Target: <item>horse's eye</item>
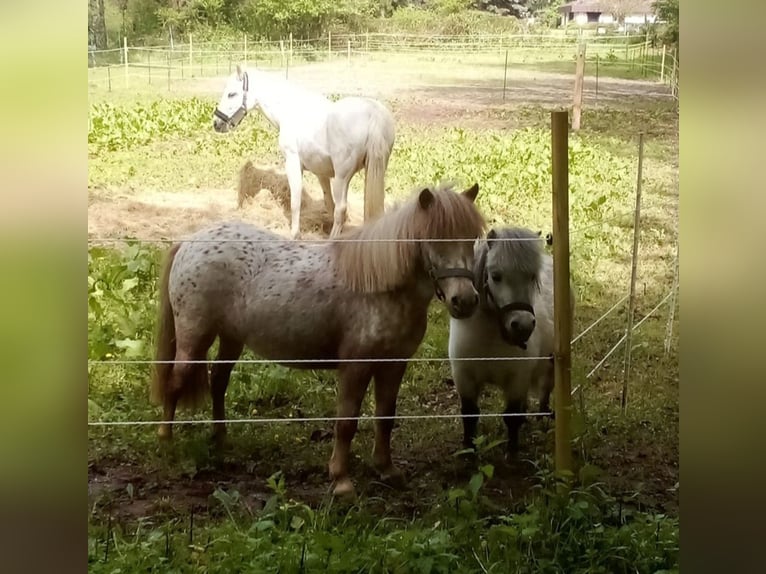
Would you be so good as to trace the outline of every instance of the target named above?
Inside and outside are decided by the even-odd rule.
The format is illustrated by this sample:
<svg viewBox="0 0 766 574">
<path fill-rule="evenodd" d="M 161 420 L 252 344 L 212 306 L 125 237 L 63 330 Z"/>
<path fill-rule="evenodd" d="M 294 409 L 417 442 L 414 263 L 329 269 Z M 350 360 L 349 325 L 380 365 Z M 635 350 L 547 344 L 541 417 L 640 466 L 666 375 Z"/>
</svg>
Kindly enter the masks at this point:
<svg viewBox="0 0 766 574">
<path fill-rule="evenodd" d="M 499 283 L 501 281 L 502 277 L 500 273 L 492 273 L 491 277 L 493 282 Z"/>
<path fill-rule="evenodd" d="M 232 98 L 236 96 L 236 92 L 232 92 L 228 93 L 228 98 Z"/>
</svg>

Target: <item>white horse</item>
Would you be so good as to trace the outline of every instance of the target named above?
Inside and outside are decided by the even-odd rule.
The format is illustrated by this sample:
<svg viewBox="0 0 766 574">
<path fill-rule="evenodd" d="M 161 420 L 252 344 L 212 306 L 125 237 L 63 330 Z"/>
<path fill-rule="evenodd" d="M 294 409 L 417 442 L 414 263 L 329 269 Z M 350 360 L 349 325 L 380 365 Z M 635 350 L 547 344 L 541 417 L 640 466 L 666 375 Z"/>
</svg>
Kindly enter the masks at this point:
<svg viewBox="0 0 766 574">
<path fill-rule="evenodd" d="M 340 234 L 346 220 L 348 187 L 351 179 L 360 169 L 365 168 L 364 221 L 382 214 L 384 206 L 384 178 L 395 137 L 395 124 L 391 112 L 381 103 L 370 98 L 349 97 L 333 102 L 323 95 L 309 91 L 262 71 L 247 70 L 239 64 L 235 73 L 230 76 L 214 114 L 213 127 L 218 132 L 227 132 L 239 124 L 250 109 L 257 105 L 272 125 L 279 129 L 279 145 L 285 160 L 285 166 L 291 193 L 291 236 L 298 238 L 304 168 L 316 175 L 323 190 L 326 208 L 333 216 L 333 226 L 330 236 L 334 238 Z"/>
<path fill-rule="evenodd" d="M 530 387 L 537 387 L 540 399 L 538 408 L 545 413 L 549 408 L 549 400 L 554 381 L 552 360 L 554 339 L 553 306 L 553 269 L 551 256 L 543 251 L 541 234 L 522 228 L 490 229 L 486 240 L 477 241 L 474 250 L 474 281 L 480 297 L 479 309 L 469 319 L 450 319 L 449 352 L 453 379 L 461 399 L 461 412 L 465 415 L 479 415 L 478 398 L 485 384 L 495 385 L 503 391 L 505 402 L 505 413 L 525 413 Z M 524 419 L 518 416 L 504 417 L 508 433 L 508 455 L 513 458 L 518 450 L 518 431 Z M 466 448 L 472 447 L 478 421 L 476 416 L 463 419 L 464 432 L 463 443 Z M 510 360 L 468 361 L 455 359 L 505 357 Z M 513 360 L 522 357 L 552 357 L 538 360 Z M 574 313 L 574 299 L 572 293 L 570 301 Z"/>
</svg>

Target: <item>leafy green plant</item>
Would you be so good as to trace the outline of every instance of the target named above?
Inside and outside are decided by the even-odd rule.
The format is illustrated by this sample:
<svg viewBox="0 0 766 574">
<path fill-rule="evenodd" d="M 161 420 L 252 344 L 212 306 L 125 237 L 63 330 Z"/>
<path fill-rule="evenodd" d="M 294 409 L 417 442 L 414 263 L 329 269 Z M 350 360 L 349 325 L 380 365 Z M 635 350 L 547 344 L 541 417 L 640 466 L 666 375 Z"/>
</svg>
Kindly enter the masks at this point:
<svg viewBox="0 0 766 574">
<path fill-rule="evenodd" d="M 90 249 L 88 255 L 89 274 L 88 279 L 88 358 L 101 360 L 113 357 L 147 357 L 153 329 L 154 319 L 153 305 L 149 302 L 155 299 L 158 254 L 154 248 L 134 242 L 120 251 L 96 247 Z"/>
<path fill-rule="evenodd" d="M 116 106 L 108 102 L 95 103 L 90 107 L 88 141 L 90 153 L 94 154 L 106 151 L 114 151 L 148 144 L 158 138 L 172 135 L 179 136 L 189 135 L 210 128 L 213 108 L 210 101 L 194 97 L 193 98 L 168 100 L 160 99 L 147 103 L 137 103 L 130 106 Z"/>
</svg>

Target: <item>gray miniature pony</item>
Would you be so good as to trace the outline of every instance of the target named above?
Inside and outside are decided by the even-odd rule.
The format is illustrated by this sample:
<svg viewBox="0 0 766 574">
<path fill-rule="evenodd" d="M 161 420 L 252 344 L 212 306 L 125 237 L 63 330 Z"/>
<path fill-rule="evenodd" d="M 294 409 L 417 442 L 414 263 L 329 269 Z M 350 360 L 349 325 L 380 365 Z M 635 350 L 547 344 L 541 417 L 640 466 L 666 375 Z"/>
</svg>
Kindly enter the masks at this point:
<svg viewBox="0 0 766 574">
<path fill-rule="evenodd" d="M 435 293 L 454 317 L 466 317 L 475 311 L 479 298 L 473 283 L 473 242 L 484 234 L 485 222 L 474 201 L 479 190 L 476 184 L 460 194 L 449 187 L 422 190 L 402 205 L 342 236 L 343 241 L 306 244 L 289 241 L 263 229 L 241 222 L 222 223 L 200 231 L 171 249 L 161 281 L 155 376 L 151 397 L 165 409 L 159 436 L 169 440 L 177 404 L 211 393 L 213 420 L 225 420 L 224 399 L 232 369 L 246 345 L 257 355 L 294 368 L 339 370 L 337 422 L 329 470 L 338 496 L 355 492 L 348 470 L 351 442 L 357 430 L 357 419 L 366 391 L 374 377 L 375 414 L 384 417 L 394 416 L 398 393 L 407 364 L 425 335 L 428 307 Z M 376 420 L 373 462 L 383 478 L 401 479 L 401 473 L 392 462 L 390 442 L 394 419 Z M 208 374 L 207 352 L 217 337 L 220 341 L 217 362 Z M 213 429 L 219 440 L 225 434 L 224 422 L 216 422 Z"/>
<path fill-rule="evenodd" d="M 554 340 L 553 305 L 553 275 L 552 258 L 543 249 L 540 234 L 524 228 L 490 229 L 486 239 L 475 243 L 475 283 L 480 295 L 479 309 L 469 319 L 450 318 L 449 359 L 493 357 L 552 357 Z M 554 383 L 552 358 L 539 360 L 451 361 L 452 376 L 461 399 L 462 415 L 479 415 L 478 398 L 485 384 L 497 385 L 504 394 L 506 414 L 526 412 L 529 387 L 537 387 L 540 411 L 548 411 L 550 394 Z M 518 452 L 518 432 L 524 417 L 503 417 L 508 433 L 508 453 L 511 458 Z M 463 418 L 464 435 L 463 442 L 466 448 L 472 448 L 478 421 L 477 417 Z M 571 308 L 574 313 L 574 299 L 572 294 Z"/>
</svg>

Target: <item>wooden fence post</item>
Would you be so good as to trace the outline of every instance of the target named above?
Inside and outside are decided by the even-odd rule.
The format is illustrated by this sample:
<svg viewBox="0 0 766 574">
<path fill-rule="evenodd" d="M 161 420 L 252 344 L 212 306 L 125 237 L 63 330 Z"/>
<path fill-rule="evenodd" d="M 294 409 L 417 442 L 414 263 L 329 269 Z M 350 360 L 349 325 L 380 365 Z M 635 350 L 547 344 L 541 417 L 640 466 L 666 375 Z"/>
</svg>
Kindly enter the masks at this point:
<svg viewBox="0 0 766 574">
<path fill-rule="evenodd" d="M 644 134 L 640 132 L 639 137 L 638 168 L 636 191 L 636 200 L 634 218 L 634 234 L 629 299 L 627 320 L 625 360 L 621 402 L 621 406 L 624 413 L 627 406 L 628 384 L 630 369 L 633 323 L 633 317 L 635 309 L 635 291 L 637 271 L 639 241 L 640 233 L 640 216 L 642 181 L 642 176 L 644 141 Z"/>
<path fill-rule="evenodd" d="M 671 299 L 669 305 L 670 305 L 666 330 L 665 344 L 664 345 L 666 355 L 669 353 L 671 345 L 675 312 L 676 302 L 678 292 L 679 274 L 679 244 L 677 239 L 675 262 L 674 276 Z"/>
<path fill-rule="evenodd" d="M 571 420 L 571 340 L 572 336 L 570 296 L 568 184 L 568 142 L 569 120 L 567 111 L 552 111 L 551 115 L 552 141 L 553 238 L 554 292 L 554 385 L 555 407 L 555 466 L 557 471 L 572 471 Z"/>
<path fill-rule="evenodd" d="M 596 55 L 596 70 L 595 93 L 595 102 L 596 106 L 598 105 L 599 87 L 599 64 L 600 58 L 598 52 Z"/>
<path fill-rule="evenodd" d="M 503 88 L 503 94 L 502 99 L 504 103 L 506 96 L 507 73 L 508 57 L 508 50 L 506 50 L 505 53 L 504 73 Z"/>
<path fill-rule="evenodd" d="M 125 87 L 128 88 L 129 84 L 128 56 L 128 44 L 126 35 L 123 39 L 123 55 L 124 69 Z"/>
<path fill-rule="evenodd" d="M 677 48 L 674 52 L 673 64 L 671 76 L 671 92 L 674 97 L 677 92 L 677 79 L 678 57 L 678 51 Z"/>
<path fill-rule="evenodd" d="M 581 118 L 583 93 L 585 58 L 586 47 L 584 42 L 581 42 L 578 47 L 576 66 L 575 82 L 574 87 L 574 95 L 572 121 L 572 130 L 575 131 L 579 130 L 581 125 Z"/>
<path fill-rule="evenodd" d="M 661 63 L 661 73 L 660 82 L 664 84 L 665 69 L 666 47 L 665 43 L 663 45 Z"/>
<path fill-rule="evenodd" d="M 331 30 L 328 30 L 328 47 L 327 51 L 328 57 L 328 62 L 331 61 L 332 54 L 332 50 L 331 49 L 332 45 Z"/>
<path fill-rule="evenodd" d="M 193 52 L 192 35 L 190 32 L 189 37 L 189 65 L 191 71 L 193 64 Z"/>
</svg>

